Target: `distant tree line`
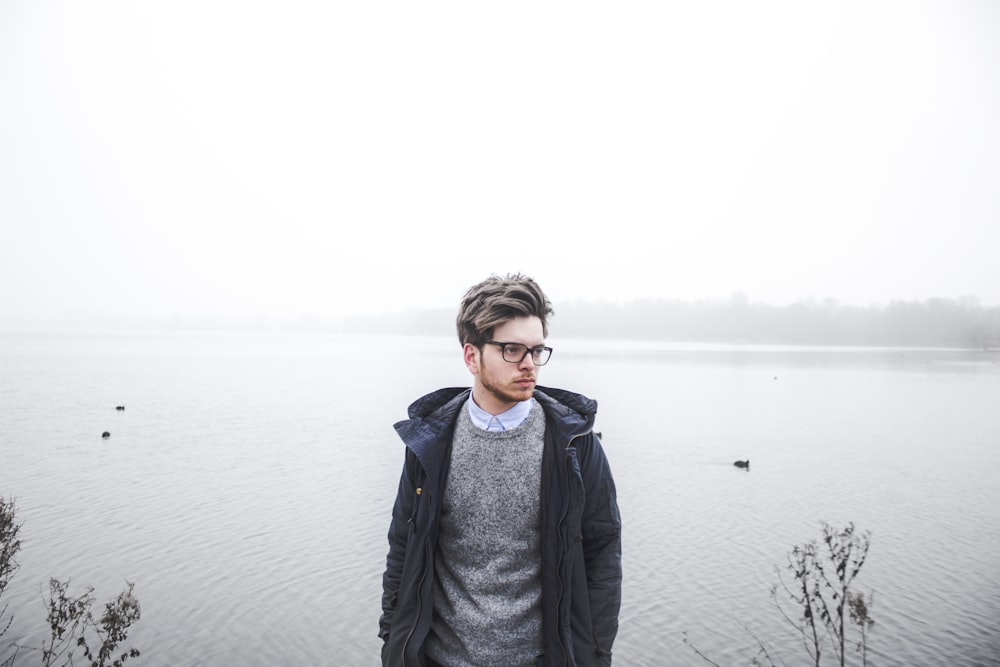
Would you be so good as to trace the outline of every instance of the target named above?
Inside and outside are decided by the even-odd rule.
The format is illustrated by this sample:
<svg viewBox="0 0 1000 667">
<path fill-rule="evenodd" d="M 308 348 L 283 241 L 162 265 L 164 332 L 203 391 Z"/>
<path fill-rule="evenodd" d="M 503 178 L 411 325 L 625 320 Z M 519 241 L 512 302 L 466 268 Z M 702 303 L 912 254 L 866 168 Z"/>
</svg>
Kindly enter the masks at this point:
<svg viewBox="0 0 1000 667">
<path fill-rule="evenodd" d="M 588 336 L 693 341 L 823 345 L 958 347 L 967 348 L 1000 347 L 1000 307 L 984 308 L 973 296 L 957 299 L 935 298 L 922 301 L 893 301 L 886 305 L 857 306 L 845 305 L 831 299 L 798 301 L 786 306 L 752 303 L 743 294 L 737 293 L 727 300 L 712 301 L 644 300 L 620 305 L 578 302 L 561 308 L 557 313 L 560 332 L 584 332 Z"/>
<path fill-rule="evenodd" d="M 728 299 L 696 301 L 661 299 L 638 300 L 622 303 L 602 301 L 577 301 L 556 305 L 553 326 L 561 337 L 576 337 L 708 342 L 741 342 L 763 344 L 1000 348 L 1000 307 L 985 307 L 974 297 L 928 299 L 921 301 L 893 301 L 886 305 L 855 306 L 842 304 L 832 299 L 806 299 L 784 306 L 752 302 L 741 292 Z M 369 315 L 347 319 L 335 328 L 340 331 L 359 333 L 405 333 L 417 335 L 454 335 L 455 309 L 428 309 L 391 314 Z"/>
</svg>

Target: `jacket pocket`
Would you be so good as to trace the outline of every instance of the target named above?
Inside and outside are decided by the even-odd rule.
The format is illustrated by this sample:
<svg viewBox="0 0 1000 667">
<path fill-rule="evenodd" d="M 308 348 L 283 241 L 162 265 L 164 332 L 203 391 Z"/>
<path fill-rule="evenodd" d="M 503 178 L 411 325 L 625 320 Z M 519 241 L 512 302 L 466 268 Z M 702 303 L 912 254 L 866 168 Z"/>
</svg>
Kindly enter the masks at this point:
<svg viewBox="0 0 1000 667">
<path fill-rule="evenodd" d="M 582 540 L 581 527 L 582 517 L 586 496 L 580 465 L 575 447 L 567 447 L 565 451 L 566 461 L 566 471 L 568 479 L 569 498 L 566 519 L 566 526 L 568 531 L 568 536 L 573 542 Z"/>
</svg>

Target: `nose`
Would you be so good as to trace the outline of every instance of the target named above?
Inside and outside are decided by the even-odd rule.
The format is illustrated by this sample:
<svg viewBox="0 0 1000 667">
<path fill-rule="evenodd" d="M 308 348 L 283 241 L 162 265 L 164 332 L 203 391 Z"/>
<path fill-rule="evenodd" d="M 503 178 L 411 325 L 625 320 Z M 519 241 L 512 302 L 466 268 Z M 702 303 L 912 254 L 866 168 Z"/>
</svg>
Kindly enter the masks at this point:
<svg viewBox="0 0 1000 667">
<path fill-rule="evenodd" d="M 532 352 L 528 350 L 528 352 L 519 364 L 519 368 L 533 369 L 536 365 L 533 360 Z"/>
</svg>

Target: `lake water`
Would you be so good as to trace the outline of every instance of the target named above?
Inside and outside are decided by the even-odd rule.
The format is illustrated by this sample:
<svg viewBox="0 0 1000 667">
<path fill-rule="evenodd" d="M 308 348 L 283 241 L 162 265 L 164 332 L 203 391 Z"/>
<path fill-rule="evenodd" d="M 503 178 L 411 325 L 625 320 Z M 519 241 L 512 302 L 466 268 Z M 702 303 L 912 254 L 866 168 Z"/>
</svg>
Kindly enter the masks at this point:
<svg viewBox="0 0 1000 667">
<path fill-rule="evenodd" d="M 91 584 L 102 603 L 133 581 L 143 612 L 129 639 L 143 654 L 135 665 L 174 667 L 181 665 L 379 665 L 377 629 L 388 520 L 404 452 L 392 428 L 412 400 L 433 388 L 470 384 L 455 339 L 272 333 L 241 334 L 0 334 L 0 495 L 15 498 L 22 523 L 20 566 L 5 597 L 15 621 L 6 638 L 37 646 L 47 636 L 43 598 L 49 577 L 72 578 L 74 591 Z M 730 347 L 552 339 L 556 352 L 540 382 L 585 393 L 600 402 L 597 423 L 616 477 L 623 520 L 624 591 L 615 665 L 703 665 L 683 637 L 722 665 L 748 664 L 760 637 L 790 665 L 807 663 L 798 640 L 769 595 L 792 546 L 819 538 L 821 521 L 872 531 L 871 549 L 856 588 L 875 593 L 870 665 L 1000 665 L 1000 354 L 975 351 Z M 749 472 L 731 465 L 749 457 Z M 40 664 L 24 652 L 18 664 Z"/>
</svg>

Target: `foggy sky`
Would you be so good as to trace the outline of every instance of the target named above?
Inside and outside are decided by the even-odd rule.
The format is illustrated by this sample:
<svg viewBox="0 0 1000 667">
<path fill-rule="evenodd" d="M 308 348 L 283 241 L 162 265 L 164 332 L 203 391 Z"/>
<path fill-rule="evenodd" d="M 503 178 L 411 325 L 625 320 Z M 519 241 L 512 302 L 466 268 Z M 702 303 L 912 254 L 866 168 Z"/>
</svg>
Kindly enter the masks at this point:
<svg viewBox="0 0 1000 667">
<path fill-rule="evenodd" d="M 455 305 L 466 287 L 493 272 L 523 271 L 538 279 L 554 300 L 724 297 L 737 291 L 776 305 L 811 296 L 858 304 L 971 295 L 990 306 L 1000 302 L 1000 4 L 991 1 L 642 3 L 0 2 L 0 328 L 35 323 L 181 317 L 296 319 Z"/>
</svg>

